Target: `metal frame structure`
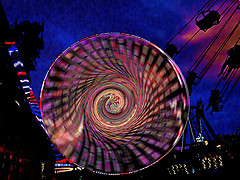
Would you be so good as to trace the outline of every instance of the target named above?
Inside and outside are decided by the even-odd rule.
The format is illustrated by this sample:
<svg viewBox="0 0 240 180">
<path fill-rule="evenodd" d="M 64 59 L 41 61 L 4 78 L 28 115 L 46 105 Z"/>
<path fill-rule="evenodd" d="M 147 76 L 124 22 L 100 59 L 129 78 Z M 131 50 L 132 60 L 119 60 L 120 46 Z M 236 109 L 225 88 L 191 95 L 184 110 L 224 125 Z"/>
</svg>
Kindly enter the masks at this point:
<svg viewBox="0 0 240 180">
<path fill-rule="evenodd" d="M 191 106 L 190 109 L 189 119 L 188 120 L 184 134 L 183 134 L 181 143 L 182 151 L 185 149 L 187 135 L 189 134 L 190 138 L 190 142 L 192 140 L 194 143 L 199 142 L 204 142 L 206 139 L 206 141 L 215 140 L 217 139 L 217 137 L 214 131 L 206 118 L 204 114 L 204 110 L 203 105 L 201 100 L 200 99 L 197 103 L 197 106 Z"/>
</svg>

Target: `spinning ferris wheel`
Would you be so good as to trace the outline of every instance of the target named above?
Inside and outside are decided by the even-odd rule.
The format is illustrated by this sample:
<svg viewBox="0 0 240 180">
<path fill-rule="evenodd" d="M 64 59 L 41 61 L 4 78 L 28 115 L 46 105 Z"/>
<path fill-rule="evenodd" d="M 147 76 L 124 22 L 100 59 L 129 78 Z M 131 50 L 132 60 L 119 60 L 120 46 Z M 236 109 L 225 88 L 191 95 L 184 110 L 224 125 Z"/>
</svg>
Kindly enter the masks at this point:
<svg viewBox="0 0 240 180">
<path fill-rule="evenodd" d="M 169 56 L 164 53 L 160 48 L 150 42 L 135 36 L 127 34 L 111 33 L 107 33 L 89 37 L 74 44 L 64 51 L 54 62 L 50 68 L 46 76 L 42 87 L 41 98 L 41 108 L 43 121 L 50 138 L 60 152 L 72 161 L 80 166 L 91 170 L 95 172 L 106 174 L 113 174 L 132 173 L 150 166 L 164 157 L 174 146 L 179 140 L 185 126 L 188 115 L 189 107 L 189 99 L 185 81 L 179 69 Z"/>
</svg>

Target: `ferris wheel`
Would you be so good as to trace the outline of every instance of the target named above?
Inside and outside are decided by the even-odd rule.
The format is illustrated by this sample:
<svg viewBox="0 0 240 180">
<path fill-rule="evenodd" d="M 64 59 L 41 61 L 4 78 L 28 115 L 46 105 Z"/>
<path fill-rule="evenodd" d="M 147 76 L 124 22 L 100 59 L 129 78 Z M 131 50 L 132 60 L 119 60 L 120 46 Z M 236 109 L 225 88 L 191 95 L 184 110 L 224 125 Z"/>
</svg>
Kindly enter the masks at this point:
<svg viewBox="0 0 240 180">
<path fill-rule="evenodd" d="M 184 79 L 179 69 L 169 56 L 164 53 L 160 48 L 148 41 L 136 36 L 120 33 L 108 33 L 92 36 L 82 40 L 74 44 L 64 51 L 54 62 L 50 68 L 45 78 L 42 88 L 40 104 L 43 121 L 50 138 L 58 150 L 75 163 L 94 172 L 111 175 L 131 173 L 147 168 L 161 159 L 176 145 L 184 129 L 188 115 L 189 109 L 189 98 L 188 93 Z"/>
</svg>

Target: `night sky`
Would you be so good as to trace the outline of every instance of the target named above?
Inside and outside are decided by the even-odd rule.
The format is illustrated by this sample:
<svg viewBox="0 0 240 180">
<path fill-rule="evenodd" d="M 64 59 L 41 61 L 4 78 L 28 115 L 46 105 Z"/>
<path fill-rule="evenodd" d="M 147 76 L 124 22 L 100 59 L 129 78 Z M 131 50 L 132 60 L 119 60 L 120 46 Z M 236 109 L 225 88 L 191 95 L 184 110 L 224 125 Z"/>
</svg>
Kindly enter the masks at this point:
<svg viewBox="0 0 240 180">
<path fill-rule="evenodd" d="M 40 89 L 44 78 L 50 66 L 60 53 L 72 44 L 83 38 L 96 34 L 108 32 L 120 32 L 127 33 L 139 36 L 152 42 L 163 49 L 166 44 L 195 14 L 207 1 L 207 0 L 130 0 L 38 0 L 1 0 L 3 6 L 10 24 L 14 23 L 16 19 L 20 22 L 29 20 L 34 21 L 45 22 L 44 37 L 45 48 L 41 53 L 41 57 L 37 61 L 36 72 L 31 72 L 32 89 L 39 100 Z M 223 111 L 215 113 L 211 116 L 208 110 L 205 115 L 211 125 L 217 134 L 227 134 L 234 133 L 240 125 L 240 91 L 239 93 L 240 84 L 238 84 L 224 105 Z M 228 49 L 234 46 L 236 40 L 240 35 L 240 27 L 236 32 L 218 57 L 211 68 L 206 75 L 194 90 L 191 96 L 191 105 L 196 105 L 197 99 L 201 98 L 206 108 L 211 90 L 215 88 L 219 79 L 217 76 L 226 57 L 226 53 Z M 220 26 L 213 27 L 206 32 L 201 31 L 198 34 L 174 60 L 181 70 L 185 77 L 190 67 L 201 53 L 216 32 Z M 240 17 L 240 9 L 238 11 L 224 31 L 203 62 L 203 64 L 212 57 L 216 50 L 222 42 L 231 31 Z M 181 34 L 174 39 L 173 43 L 180 46 L 184 44 L 198 28 L 193 20 L 189 25 Z M 219 0 L 210 10 L 216 10 L 224 0 Z M 220 12 L 232 1 L 229 1 L 222 8 Z"/>
</svg>

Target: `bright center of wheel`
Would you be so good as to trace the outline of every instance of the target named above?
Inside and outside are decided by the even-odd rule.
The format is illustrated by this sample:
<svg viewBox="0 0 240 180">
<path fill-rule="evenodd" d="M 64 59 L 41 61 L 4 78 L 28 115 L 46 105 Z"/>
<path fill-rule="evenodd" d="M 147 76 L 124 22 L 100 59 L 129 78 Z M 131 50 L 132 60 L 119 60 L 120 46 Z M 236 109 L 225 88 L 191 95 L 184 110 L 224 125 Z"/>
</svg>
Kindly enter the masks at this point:
<svg viewBox="0 0 240 180">
<path fill-rule="evenodd" d="M 107 95 L 107 99 L 108 99 L 106 103 L 106 109 L 109 113 L 113 114 L 117 114 L 121 112 L 123 105 L 122 101 L 123 97 L 119 96 L 119 94 L 115 93 L 111 93 Z"/>
</svg>

